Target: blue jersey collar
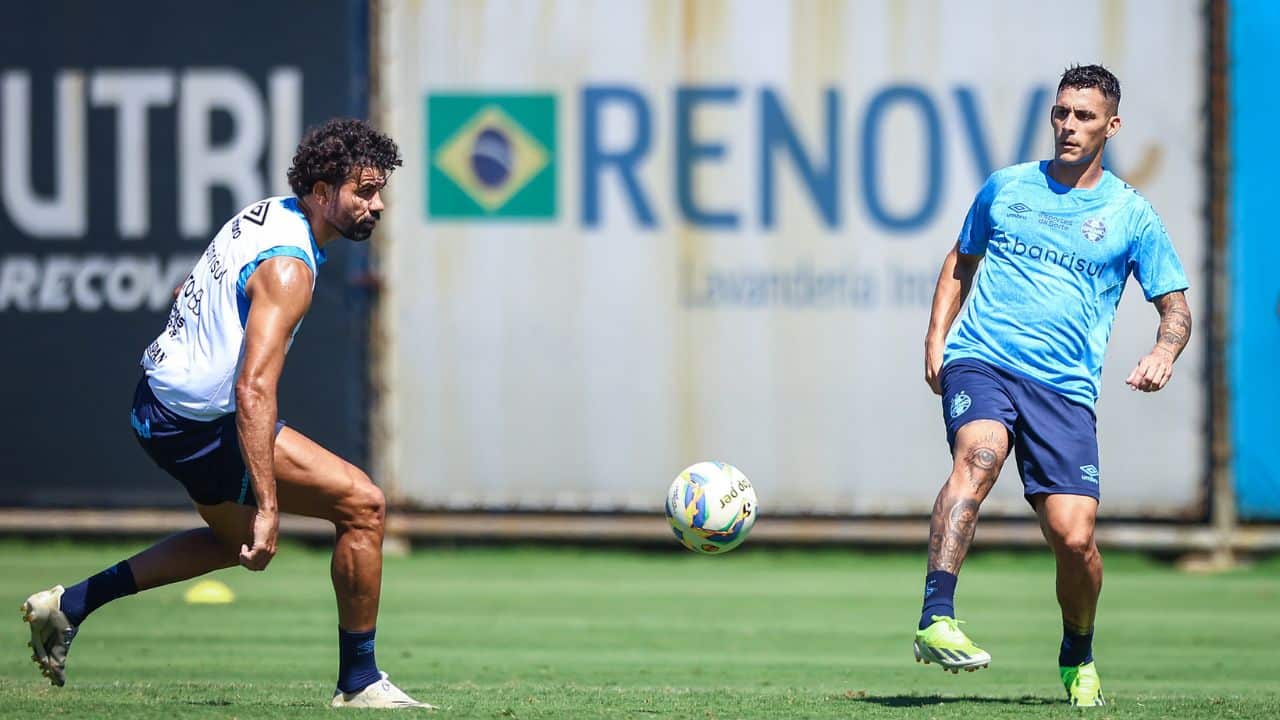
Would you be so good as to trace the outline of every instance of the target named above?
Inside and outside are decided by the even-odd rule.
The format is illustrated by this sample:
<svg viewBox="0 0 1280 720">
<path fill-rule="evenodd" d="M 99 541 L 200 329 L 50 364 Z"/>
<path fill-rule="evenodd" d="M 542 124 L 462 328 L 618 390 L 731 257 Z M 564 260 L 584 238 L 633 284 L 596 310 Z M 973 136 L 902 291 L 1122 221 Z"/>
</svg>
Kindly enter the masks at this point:
<svg viewBox="0 0 1280 720">
<path fill-rule="evenodd" d="M 1056 194 L 1060 195 L 1069 194 L 1075 197 L 1087 198 L 1103 194 L 1108 188 L 1114 175 L 1104 166 L 1102 170 L 1102 175 L 1098 183 L 1092 188 L 1075 188 L 1064 185 L 1053 178 L 1049 172 L 1050 160 L 1042 160 L 1040 164 L 1040 171 L 1049 189 Z"/>
</svg>

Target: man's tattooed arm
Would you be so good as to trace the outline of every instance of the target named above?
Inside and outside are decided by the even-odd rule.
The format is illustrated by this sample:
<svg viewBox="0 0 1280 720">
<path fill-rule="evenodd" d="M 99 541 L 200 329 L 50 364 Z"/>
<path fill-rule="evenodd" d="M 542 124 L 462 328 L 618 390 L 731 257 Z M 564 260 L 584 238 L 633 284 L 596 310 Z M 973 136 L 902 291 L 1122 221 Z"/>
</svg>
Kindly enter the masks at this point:
<svg viewBox="0 0 1280 720">
<path fill-rule="evenodd" d="M 1189 341 L 1192 329 L 1192 316 L 1183 291 L 1176 291 L 1159 296 L 1153 300 L 1161 318 L 1157 334 L 1156 349 L 1167 351 L 1175 361 Z"/>
</svg>

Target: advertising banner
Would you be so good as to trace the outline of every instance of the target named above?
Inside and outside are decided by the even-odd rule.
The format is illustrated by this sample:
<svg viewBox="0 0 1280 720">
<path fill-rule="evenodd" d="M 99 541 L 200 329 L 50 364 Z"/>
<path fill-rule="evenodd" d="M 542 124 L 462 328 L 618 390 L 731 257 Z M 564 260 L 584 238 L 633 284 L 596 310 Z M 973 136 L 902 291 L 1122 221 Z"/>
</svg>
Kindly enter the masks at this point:
<svg viewBox="0 0 1280 720">
<path fill-rule="evenodd" d="M 923 382 L 923 341 L 938 270 L 982 181 L 1003 165 L 1049 157 L 1050 111 L 1060 74 L 1071 64 L 1103 63 L 1123 82 L 1122 130 L 1109 147 L 1107 165 L 1149 199 L 1161 215 L 1191 277 L 1191 307 L 1201 309 L 1205 247 L 1204 17 L 1198 1 L 1077 2 L 1065 31 L 1060 7 L 1014 2 L 429 1 L 383 5 L 379 37 L 380 115 L 412 160 L 389 195 L 389 236 L 379 252 L 388 287 L 380 315 L 387 347 L 377 369 L 386 387 L 378 464 L 399 498 L 427 507 L 657 511 L 670 478 L 697 460 L 735 463 L 753 480 L 764 512 L 862 515 L 927 513 L 950 468 L 940 401 Z M 1203 338 L 1196 335 L 1167 390 L 1153 395 L 1130 393 L 1122 381 L 1153 344 L 1159 316 L 1132 282 L 1118 312 L 1097 407 L 1102 458 L 1092 477 L 1101 481 L 1105 515 L 1168 517 L 1200 512 L 1205 471 Z M 1015 463 L 1010 461 L 984 513 L 1026 514 Z"/>
<path fill-rule="evenodd" d="M 118 3 L 43 2 L 9 6 L 0 36 L 0 333 L 3 343 L 4 432 L 0 434 L 0 483 L 5 505 L 168 505 L 188 502 L 181 487 L 152 465 L 134 441 L 128 418 L 142 352 L 164 328 L 173 293 L 217 230 L 235 211 L 268 195 L 289 193 L 285 173 L 304 128 L 332 116 L 362 113 L 365 94 L 367 9 L 362 1 L 332 0 L 262 4 Z M 359 257 L 336 247 L 319 283 L 309 317 L 290 355 L 282 390 L 280 415 L 345 455 L 359 451 L 364 402 L 354 389 L 365 361 L 345 277 Z"/>
</svg>

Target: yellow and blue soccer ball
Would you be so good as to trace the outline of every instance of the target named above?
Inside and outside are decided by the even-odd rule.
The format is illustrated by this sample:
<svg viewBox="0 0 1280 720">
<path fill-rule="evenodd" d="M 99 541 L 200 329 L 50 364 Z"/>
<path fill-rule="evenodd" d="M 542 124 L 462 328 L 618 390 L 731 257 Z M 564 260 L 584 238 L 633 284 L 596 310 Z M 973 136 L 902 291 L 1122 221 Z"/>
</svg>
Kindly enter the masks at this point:
<svg viewBox="0 0 1280 720">
<path fill-rule="evenodd" d="M 666 500 L 666 514 L 675 536 L 687 549 L 706 554 L 722 554 L 738 546 L 744 541 L 754 525 L 758 514 L 758 503 L 754 489 L 745 475 L 734 466 L 722 462 L 706 461 L 693 465 L 681 472 L 671 484 Z"/>
</svg>

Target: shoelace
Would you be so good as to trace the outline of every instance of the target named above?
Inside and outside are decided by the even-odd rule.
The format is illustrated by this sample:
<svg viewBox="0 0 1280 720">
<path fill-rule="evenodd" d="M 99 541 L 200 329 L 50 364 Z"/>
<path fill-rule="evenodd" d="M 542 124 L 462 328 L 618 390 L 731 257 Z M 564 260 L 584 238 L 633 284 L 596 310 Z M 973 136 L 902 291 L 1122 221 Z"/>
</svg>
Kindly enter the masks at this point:
<svg viewBox="0 0 1280 720">
<path fill-rule="evenodd" d="M 966 622 L 951 617 L 932 615 L 931 620 L 935 622 L 941 621 L 946 623 L 953 632 L 959 632 L 958 625 L 967 623 Z"/>
<path fill-rule="evenodd" d="M 1082 691 L 1094 694 L 1097 694 L 1100 684 L 1098 677 L 1094 674 L 1087 674 L 1077 672 L 1075 679 L 1075 686 Z"/>
</svg>

